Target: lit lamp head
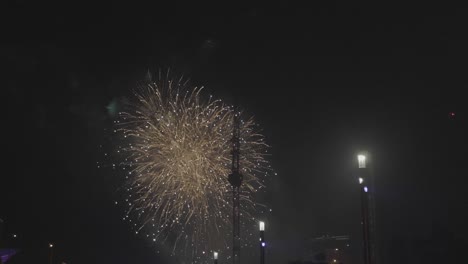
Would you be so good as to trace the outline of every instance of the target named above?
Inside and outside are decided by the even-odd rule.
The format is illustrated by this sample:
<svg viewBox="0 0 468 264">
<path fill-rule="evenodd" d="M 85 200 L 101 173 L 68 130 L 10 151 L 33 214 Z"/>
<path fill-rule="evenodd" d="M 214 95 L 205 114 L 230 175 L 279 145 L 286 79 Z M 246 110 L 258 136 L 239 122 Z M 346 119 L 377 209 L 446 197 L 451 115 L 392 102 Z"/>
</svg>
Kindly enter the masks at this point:
<svg viewBox="0 0 468 264">
<path fill-rule="evenodd" d="M 262 221 L 260 221 L 259 224 L 259 231 L 264 231 L 265 229 L 265 223 Z"/>
<path fill-rule="evenodd" d="M 214 260 L 218 260 L 218 252 L 214 252 L 213 255 Z"/>
<path fill-rule="evenodd" d="M 361 168 L 366 168 L 366 156 L 361 154 L 357 156 L 358 160 L 358 167 Z"/>
<path fill-rule="evenodd" d="M 49 248 L 53 248 L 54 245 L 50 243 L 49 244 Z"/>
</svg>

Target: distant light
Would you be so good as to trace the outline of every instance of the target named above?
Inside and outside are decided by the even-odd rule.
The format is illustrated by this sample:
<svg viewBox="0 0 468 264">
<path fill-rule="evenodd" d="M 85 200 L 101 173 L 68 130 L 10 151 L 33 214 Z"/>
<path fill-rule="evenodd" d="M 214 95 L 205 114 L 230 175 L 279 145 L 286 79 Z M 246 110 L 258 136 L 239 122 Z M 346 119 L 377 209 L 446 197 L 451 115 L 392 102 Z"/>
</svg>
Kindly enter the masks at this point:
<svg viewBox="0 0 468 264">
<path fill-rule="evenodd" d="M 359 184 L 362 184 L 364 181 L 364 179 L 360 177 L 359 178 Z"/>
<path fill-rule="evenodd" d="M 49 243 L 49 248 L 53 248 L 55 246 L 53 244 Z"/>
<path fill-rule="evenodd" d="M 345 245 L 348 247 L 351 245 L 349 244 Z"/>
<path fill-rule="evenodd" d="M 264 231 L 265 229 L 265 223 L 262 221 L 260 221 L 259 224 L 259 229 L 260 231 Z"/>
<path fill-rule="evenodd" d="M 218 258 L 218 252 L 214 252 L 213 255 L 214 260 L 217 260 Z"/>
<path fill-rule="evenodd" d="M 366 156 L 361 154 L 359 155 L 358 156 L 358 167 L 361 168 L 366 168 Z"/>
<path fill-rule="evenodd" d="M 266 243 L 264 242 L 261 243 L 262 247 L 265 247 Z"/>
<path fill-rule="evenodd" d="M 336 263 L 338 261 L 335 259 L 333 259 L 333 262 Z"/>
<path fill-rule="evenodd" d="M 364 192 L 368 193 L 366 192 L 368 192 L 368 187 L 366 186 L 364 186 Z"/>
<path fill-rule="evenodd" d="M 338 251 L 340 249 L 336 248 L 335 247 L 335 251 Z"/>
<path fill-rule="evenodd" d="M 15 234 L 12 235 L 14 239 L 15 238 L 18 236 Z"/>
</svg>

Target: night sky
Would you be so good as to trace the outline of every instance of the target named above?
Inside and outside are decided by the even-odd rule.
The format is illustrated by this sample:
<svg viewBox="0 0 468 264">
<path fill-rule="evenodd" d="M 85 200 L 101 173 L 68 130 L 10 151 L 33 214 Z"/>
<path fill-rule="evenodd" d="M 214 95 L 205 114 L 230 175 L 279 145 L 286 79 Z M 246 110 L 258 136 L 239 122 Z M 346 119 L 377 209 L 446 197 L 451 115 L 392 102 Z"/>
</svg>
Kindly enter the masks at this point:
<svg viewBox="0 0 468 264">
<path fill-rule="evenodd" d="M 106 108 L 112 100 L 128 97 L 138 81 L 144 80 L 146 72 L 169 68 L 190 78 L 193 85 L 205 86 L 205 92 L 228 102 L 238 102 L 261 126 L 272 151 L 271 163 L 278 175 L 272 178 L 268 188 L 273 212 L 267 226 L 271 246 L 269 263 L 287 263 L 295 258 L 294 254 L 282 249 L 282 245 L 326 234 L 351 236 L 353 250 L 360 254 L 360 215 L 359 192 L 355 174 L 357 152 L 364 150 L 371 152 L 376 185 L 376 205 L 380 255 L 385 263 L 416 263 L 425 256 L 432 261 L 458 258 L 468 242 L 466 178 L 468 174 L 468 127 L 467 64 L 468 58 L 467 9 L 445 5 L 343 5 L 330 2 L 305 6 L 247 4 L 215 5 L 154 3 L 150 5 L 125 3 L 87 4 L 83 2 L 31 3 L 27 1 L 5 1 L 0 9 L 0 64 L 2 95 L 2 169 L 0 185 L 0 218 L 5 221 L 5 246 L 22 248 L 15 263 L 35 260 L 44 264 L 48 259 L 48 243 L 55 243 L 57 261 L 76 263 L 167 263 L 174 261 L 157 254 L 145 239 L 133 234 L 127 224 L 121 220 L 122 209 L 114 205 L 121 179 L 110 171 L 95 166 L 104 159 L 101 145 L 108 143 L 112 120 Z"/>
</svg>

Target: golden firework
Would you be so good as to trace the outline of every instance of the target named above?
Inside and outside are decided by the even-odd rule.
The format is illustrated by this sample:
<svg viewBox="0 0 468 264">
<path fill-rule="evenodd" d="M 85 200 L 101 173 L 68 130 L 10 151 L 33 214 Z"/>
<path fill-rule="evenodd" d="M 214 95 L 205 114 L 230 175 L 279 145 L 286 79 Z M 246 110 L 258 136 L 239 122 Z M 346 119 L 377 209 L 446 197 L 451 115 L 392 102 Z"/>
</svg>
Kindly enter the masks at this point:
<svg viewBox="0 0 468 264">
<path fill-rule="evenodd" d="M 232 210 L 232 192 L 227 177 L 231 171 L 233 119 L 236 111 L 219 100 L 203 100 L 201 94 L 202 88 L 191 87 L 181 79 L 160 78 L 157 82 L 150 81 L 140 86 L 135 93 L 134 99 L 124 112 L 119 113 L 116 132 L 123 137 L 123 143 L 119 149 L 124 161 L 121 166 L 126 170 L 128 182 L 128 197 L 126 201 L 129 208 L 126 217 L 139 232 L 146 227 L 147 236 L 156 242 L 173 243 L 173 253 L 180 244 L 182 248 L 189 248 L 192 252 L 217 249 L 222 250 L 225 244 L 219 244 L 220 239 L 225 240 L 226 234 L 230 234 Z M 254 220 L 256 204 L 254 197 L 259 188 L 263 188 L 265 178 L 268 174 L 269 166 L 266 158 L 267 146 L 252 117 L 241 121 L 241 152 L 240 167 L 245 179 L 241 188 L 241 201 L 243 224 Z M 137 218 L 131 218 L 132 212 Z M 197 245 L 205 245 L 200 249 Z"/>
</svg>

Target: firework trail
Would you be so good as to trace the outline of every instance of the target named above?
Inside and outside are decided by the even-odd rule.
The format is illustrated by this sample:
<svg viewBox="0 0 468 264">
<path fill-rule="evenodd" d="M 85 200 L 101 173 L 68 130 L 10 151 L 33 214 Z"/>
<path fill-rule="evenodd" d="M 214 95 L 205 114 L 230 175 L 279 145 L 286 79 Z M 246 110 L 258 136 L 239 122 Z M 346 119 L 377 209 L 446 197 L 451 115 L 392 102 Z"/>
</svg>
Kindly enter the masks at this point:
<svg viewBox="0 0 468 264">
<path fill-rule="evenodd" d="M 222 251 L 230 246 L 232 207 L 232 190 L 227 178 L 231 169 L 232 132 L 233 118 L 236 112 L 219 100 L 202 100 L 202 88 L 193 88 L 181 79 L 170 79 L 169 75 L 164 76 L 160 74 L 157 82 L 150 81 L 140 86 L 134 94 L 134 100 L 129 104 L 124 112 L 120 112 L 115 131 L 122 139 L 118 150 L 121 160 L 120 166 L 125 172 L 127 180 L 127 196 L 125 200 L 128 210 L 124 218 L 132 223 L 136 233 L 146 233 L 147 237 L 156 242 L 170 246 L 173 253 L 180 249 L 195 256 L 215 250 Z M 245 228 L 244 237 L 248 236 L 250 226 L 256 227 L 255 219 L 259 205 L 255 200 L 256 193 L 263 188 L 270 166 L 265 158 L 268 147 L 252 118 L 241 121 L 241 156 L 240 167 L 244 177 L 241 193 L 242 221 Z"/>
</svg>

